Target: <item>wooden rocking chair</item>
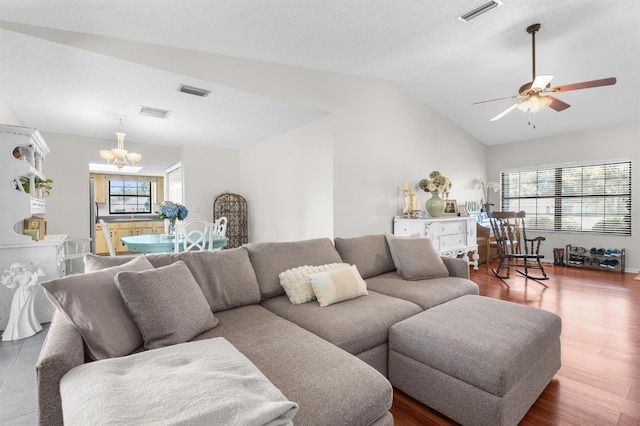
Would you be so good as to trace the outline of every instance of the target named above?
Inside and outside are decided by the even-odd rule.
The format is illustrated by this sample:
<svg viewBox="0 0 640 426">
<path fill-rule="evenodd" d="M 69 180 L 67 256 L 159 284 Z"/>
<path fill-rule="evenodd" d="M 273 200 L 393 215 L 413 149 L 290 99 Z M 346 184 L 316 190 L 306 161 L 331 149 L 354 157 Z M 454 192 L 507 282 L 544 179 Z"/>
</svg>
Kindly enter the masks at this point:
<svg viewBox="0 0 640 426">
<path fill-rule="evenodd" d="M 543 237 L 536 237 L 532 239 L 527 238 L 525 224 L 525 211 L 519 212 L 488 212 L 488 215 L 497 246 L 500 262 L 496 269 L 492 269 L 495 275 L 502 279 L 510 278 L 510 272 L 511 266 L 518 267 L 524 267 L 524 272 L 516 268 L 517 272 L 528 278 L 534 279 L 536 281 L 549 279 L 540 260 L 545 257 L 539 251 L 541 242 L 546 239 Z M 540 269 L 542 276 L 531 276 L 528 269 Z M 506 269 L 506 273 L 502 271 Z"/>
</svg>

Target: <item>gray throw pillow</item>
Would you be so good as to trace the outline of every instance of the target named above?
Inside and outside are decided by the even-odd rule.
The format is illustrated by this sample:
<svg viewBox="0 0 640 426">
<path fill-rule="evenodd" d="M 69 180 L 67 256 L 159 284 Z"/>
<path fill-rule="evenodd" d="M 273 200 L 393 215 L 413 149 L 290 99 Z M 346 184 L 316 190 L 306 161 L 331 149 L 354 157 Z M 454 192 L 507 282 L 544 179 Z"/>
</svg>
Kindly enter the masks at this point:
<svg viewBox="0 0 640 426">
<path fill-rule="evenodd" d="M 347 238 L 335 237 L 335 246 L 342 259 L 343 262 L 356 266 L 363 279 L 394 271 L 396 268 L 384 235 L 380 234 Z"/>
<path fill-rule="evenodd" d="M 82 335 L 91 358 L 97 360 L 128 355 L 142 345 L 143 341 L 139 330 L 122 298 L 120 293 L 114 282 L 116 274 L 123 271 L 142 271 L 154 269 L 152 265 L 145 257 L 137 257 L 126 264 L 83 274 L 68 276 L 41 283 L 47 296 L 56 307 L 78 331 Z"/>
<path fill-rule="evenodd" d="M 417 239 L 393 239 L 389 240 L 390 250 L 396 253 L 398 264 L 398 269 L 402 271 L 402 277 L 406 280 L 419 280 L 448 277 L 449 273 L 440 256 L 433 247 L 430 239 L 423 238 Z"/>
<path fill-rule="evenodd" d="M 142 335 L 145 349 L 153 349 L 189 341 L 198 335 L 217 326 L 218 320 L 214 316 L 205 297 L 190 271 L 183 261 L 178 261 L 170 265 L 143 272 L 122 272 L 116 275 L 115 282 L 126 304 Z"/>
<path fill-rule="evenodd" d="M 401 236 L 393 235 L 385 232 L 385 237 L 390 250 L 391 256 L 396 267 L 397 273 L 398 275 L 402 275 L 402 272 L 400 264 L 398 260 L 398 256 L 395 250 L 395 246 L 389 243 L 392 240 L 396 239 L 419 238 L 423 238 L 418 232 L 410 236 Z"/>
<path fill-rule="evenodd" d="M 89 254 L 85 254 L 83 259 L 84 261 L 84 272 L 92 272 L 116 266 L 120 266 L 127 263 L 140 256 L 104 256 Z"/>
</svg>

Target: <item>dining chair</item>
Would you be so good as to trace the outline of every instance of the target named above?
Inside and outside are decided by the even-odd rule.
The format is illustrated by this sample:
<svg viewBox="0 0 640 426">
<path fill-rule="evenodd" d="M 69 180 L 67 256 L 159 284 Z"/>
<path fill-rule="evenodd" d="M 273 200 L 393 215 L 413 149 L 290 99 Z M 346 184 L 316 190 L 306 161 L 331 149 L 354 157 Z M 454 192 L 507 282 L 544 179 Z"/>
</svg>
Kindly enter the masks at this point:
<svg viewBox="0 0 640 426">
<path fill-rule="evenodd" d="M 190 221 L 178 222 L 176 225 L 176 229 L 174 245 L 174 252 L 193 251 L 201 251 L 208 250 L 212 245 L 212 224 L 201 220 L 188 220 Z"/>
<path fill-rule="evenodd" d="M 222 236 L 226 236 L 227 224 L 228 223 L 227 218 L 223 216 L 218 219 L 214 222 L 214 227 L 213 231 L 214 235 Z"/>
<path fill-rule="evenodd" d="M 539 252 L 541 243 L 546 239 L 540 236 L 533 238 L 528 238 L 526 232 L 525 219 L 526 215 L 524 211 L 518 212 L 487 212 L 498 249 L 498 253 L 500 261 L 498 267 L 492 271 L 501 279 L 510 278 L 510 272 L 511 266 L 524 268 L 524 272 L 516 268 L 517 272 L 526 277 L 537 281 L 549 279 L 540 260 L 545 256 Z M 540 269 L 542 276 L 535 276 L 531 275 L 529 269 Z"/>
<path fill-rule="evenodd" d="M 102 219 L 98 219 L 101 226 L 105 238 L 109 253 L 110 256 L 116 256 L 115 250 L 108 224 Z"/>
<path fill-rule="evenodd" d="M 217 219 L 212 225 L 212 233 L 211 243 L 208 249 L 212 251 L 218 251 L 223 249 L 221 248 L 213 248 L 213 236 L 220 236 L 225 237 L 226 235 L 228 219 L 224 216 Z"/>
</svg>

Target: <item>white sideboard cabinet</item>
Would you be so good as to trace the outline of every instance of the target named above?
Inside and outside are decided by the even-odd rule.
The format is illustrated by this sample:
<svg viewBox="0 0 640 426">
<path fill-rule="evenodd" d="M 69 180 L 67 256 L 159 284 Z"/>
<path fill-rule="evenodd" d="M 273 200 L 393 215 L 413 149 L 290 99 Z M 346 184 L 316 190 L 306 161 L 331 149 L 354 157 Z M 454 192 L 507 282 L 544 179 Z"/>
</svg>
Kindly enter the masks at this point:
<svg viewBox="0 0 640 426">
<path fill-rule="evenodd" d="M 478 253 L 476 229 L 476 220 L 472 217 L 460 217 L 456 216 L 437 218 L 411 219 L 400 216 L 394 217 L 394 235 L 403 236 L 409 236 L 418 233 L 424 238 L 429 238 L 432 242 L 433 246 L 440 255 L 448 257 L 457 257 L 461 255 L 465 259 L 477 270 L 478 268 Z M 471 260 L 469 258 L 469 252 L 473 252 Z"/>
<path fill-rule="evenodd" d="M 33 217 L 44 217 L 46 213 L 45 195 L 35 187 L 35 178 L 44 179 L 43 162 L 50 149 L 37 130 L 18 126 L 0 125 L 0 197 L 2 204 L 0 211 L 0 330 L 4 330 L 2 340 L 12 340 L 28 337 L 41 329 L 39 323 L 51 321 L 55 309 L 45 295 L 39 283 L 64 275 L 65 264 L 63 260 L 65 235 L 49 235 L 35 242 L 31 236 L 22 234 L 24 220 Z"/>
</svg>

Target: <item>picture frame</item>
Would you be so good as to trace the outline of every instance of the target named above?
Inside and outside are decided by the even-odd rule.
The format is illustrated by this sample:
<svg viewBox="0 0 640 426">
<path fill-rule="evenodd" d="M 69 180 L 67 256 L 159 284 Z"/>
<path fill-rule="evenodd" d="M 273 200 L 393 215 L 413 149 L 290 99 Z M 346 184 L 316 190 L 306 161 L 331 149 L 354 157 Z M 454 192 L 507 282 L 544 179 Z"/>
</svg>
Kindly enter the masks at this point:
<svg viewBox="0 0 640 426">
<path fill-rule="evenodd" d="M 449 200 L 445 200 L 445 204 L 444 213 L 445 216 L 456 216 L 458 213 L 458 205 L 456 200 L 448 199 Z"/>
<path fill-rule="evenodd" d="M 462 204 L 464 205 L 458 205 L 458 215 L 461 217 L 469 217 L 469 214 L 467 210 L 466 205 Z"/>
</svg>

